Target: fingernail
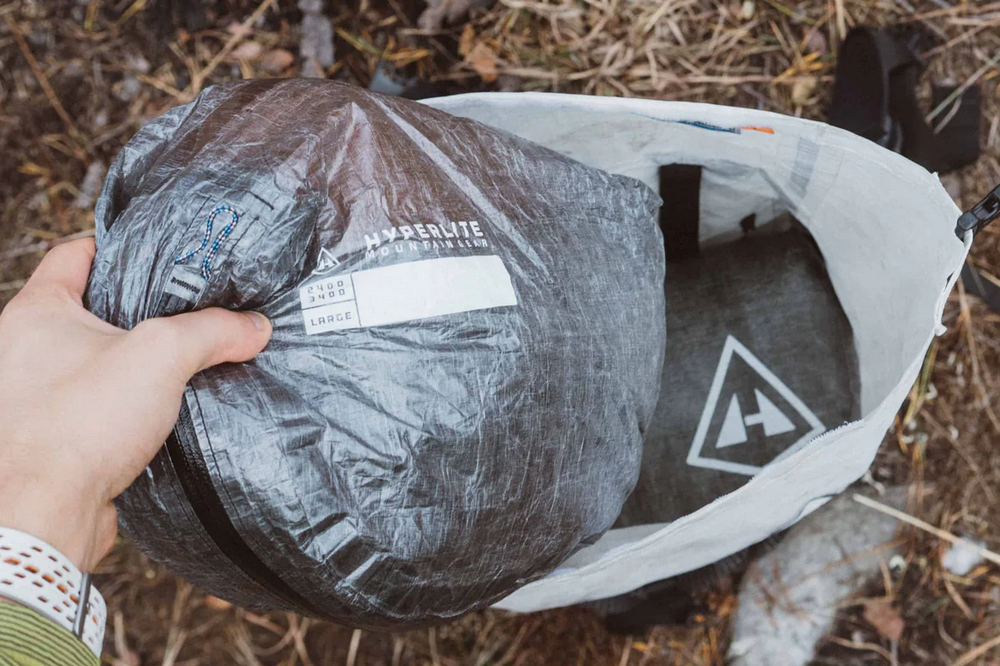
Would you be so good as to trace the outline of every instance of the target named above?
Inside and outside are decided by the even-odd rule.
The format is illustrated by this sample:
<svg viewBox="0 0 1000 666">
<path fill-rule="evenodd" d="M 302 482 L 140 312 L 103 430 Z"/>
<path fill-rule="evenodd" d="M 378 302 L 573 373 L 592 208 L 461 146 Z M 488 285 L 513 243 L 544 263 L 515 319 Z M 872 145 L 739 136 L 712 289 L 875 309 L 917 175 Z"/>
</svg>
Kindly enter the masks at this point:
<svg viewBox="0 0 1000 666">
<path fill-rule="evenodd" d="M 263 314 L 256 312 L 245 312 L 249 317 L 258 331 L 264 332 L 268 327 L 268 319 Z"/>
</svg>

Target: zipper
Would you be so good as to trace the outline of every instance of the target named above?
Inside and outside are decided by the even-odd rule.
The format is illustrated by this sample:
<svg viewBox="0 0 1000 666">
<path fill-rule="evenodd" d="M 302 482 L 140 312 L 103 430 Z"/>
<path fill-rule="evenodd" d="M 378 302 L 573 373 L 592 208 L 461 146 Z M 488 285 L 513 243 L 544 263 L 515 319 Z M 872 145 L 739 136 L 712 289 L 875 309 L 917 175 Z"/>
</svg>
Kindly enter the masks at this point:
<svg viewBox="0 0 1000 666">
<path fill-rule="evenodd" d="M 180 413 L 175 426 L 165 443 L 166 452 L 174 469 L 183 493 L 205 531 L 223 555 L 234 567 L 291 608 L 322 618 L 330 617 L 299 594 L 259 558 L 253 549 L 240 535 L 212 482 L 206 461 L 200 448 L 186 396 L 182 401 Z M 191 305 L 188 300 L 163 291 L 152 316 L 164 316 L 189 310 Z"/>
<path fill-rule="evenodd" d="M 203 454 L 197 444 L 197 438 L 191 415 L 186 403 L 182 401 L 182 407 L 179 419 L 165 446 L 184 493 L 196 516 L 207 533 L 223 554 L 234 566 L 269 592 L 290 606 L 302 612 L 323 618 L 329 616 L 311 602 L 300 595 L 259 558 L 255 552 L 238 532 L 211 480 Z"/>
</svg>

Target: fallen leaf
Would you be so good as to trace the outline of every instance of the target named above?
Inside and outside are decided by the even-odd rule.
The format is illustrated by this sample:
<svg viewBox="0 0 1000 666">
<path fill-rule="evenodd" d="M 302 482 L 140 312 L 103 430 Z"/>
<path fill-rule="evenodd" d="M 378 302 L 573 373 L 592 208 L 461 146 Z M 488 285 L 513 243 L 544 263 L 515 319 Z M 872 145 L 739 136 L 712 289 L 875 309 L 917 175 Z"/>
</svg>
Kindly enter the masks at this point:
<svg viewBox="0 0 1000 666">
<path fill-rule="evenodd" d="M 814 91 L 817 85 L 817 79 L 814 77 L 803 77 L 796 80 L 792 86 L 791 95 L 792 102 L 796 105 L 801 106 L 808 100 Z"/>
<path fill-rule="evenodd" d="M 806 43 L 806 51 L 810 53 L 818 53 L 822 56 L 828 53 L 828 44 L 826 36 L 819 30 L 813 32 Z"/>
<path fill-rule="evenodd" d="M 264 54 L 259 63 L 261 68 L 267 72 L 273 74 L 279 74 L 292 65 L 295 59 L 294 55 L 289 51 L 282 49 L 274 49 Z"/>
<path fill-rule="evenodd" d="M 228 60 L 236 62 L 245 60 L 249 61 L 257 59 L 263 53 L 263 49 L 262 45 L 255 41 L 246 41 L 235 48 L 229 53 Z"/>
<path fill-rule="evenodd" d="M 459 54 L 464 57 L 469 55 L 473 48 L 473 44 L 476 36 L 474 28 L 471 23 L 464 26 L 459 43 Z"/>
<path fill-rule="evenodd" d="M 226 29 L 230 34 L 245 37 L 253 33 L 253 28 L 249 26 L 245 26 L 241 23 L 237 22 L 233 22 L 228 25 Z"/>
<path fill-rule="evenodd" d="M 226 611 L 232 607 L 231 603 L 213 596 L 209 595 L 204 599 L 205 606 L 212 610 L 219 611 Z"/>
<path fill-rule="evenodd" d="M 496 80 L 498 75 L 497 70 L 497 57 L 485 43 L 481 42 L 472 49 L 466 60 L 485 82 L 491 82 Z"/>
<path fill-rule="evenodd" d="M 888 600 L 876 600 L 866 601 L 863 616 L 884 638 L 899 641 L 906 624 L 897 611 Z"/>
</svg>

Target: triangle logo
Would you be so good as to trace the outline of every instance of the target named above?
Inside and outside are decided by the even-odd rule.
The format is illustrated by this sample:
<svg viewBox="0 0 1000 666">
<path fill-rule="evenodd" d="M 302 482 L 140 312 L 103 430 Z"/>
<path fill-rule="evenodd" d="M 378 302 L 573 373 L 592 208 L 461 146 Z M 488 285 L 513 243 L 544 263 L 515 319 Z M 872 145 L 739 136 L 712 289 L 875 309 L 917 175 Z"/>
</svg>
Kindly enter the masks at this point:
<svg viewBox="0 0 1000 666">
<path fill-rule="evenodd" d="M 340 266 L 340 261 L 326 248 L 321 249 L 317 265 L 313 272 L 313 275 L 318 275 L 326 273 Z"/>
<path fill-rule="evenodd" d="M 687 460 L 689 465 L 751 476 L 761 471 L 765 465 L 788 456 L 827 429 L 801 399 L 736 338 L 729 334 L 726 340 Z"/>
</svg>

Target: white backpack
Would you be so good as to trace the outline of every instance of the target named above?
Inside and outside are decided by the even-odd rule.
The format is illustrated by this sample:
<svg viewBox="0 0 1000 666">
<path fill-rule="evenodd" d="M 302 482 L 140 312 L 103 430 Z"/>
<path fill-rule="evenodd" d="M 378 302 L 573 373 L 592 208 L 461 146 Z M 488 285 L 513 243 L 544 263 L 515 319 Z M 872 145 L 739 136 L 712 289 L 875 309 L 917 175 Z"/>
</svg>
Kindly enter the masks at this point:
<svg viewBox="0 0 1000 666">
<path fill-rule="evenodd" d="M 702 165 L 700 240 L 702 245 L 739 234 L 739 221 L 752 214 L 766 220 L 788 211 L 807 228 L 823 253 L 830 278 L 852 328 L 859 362 L 861 419 L 824 432 L 771 463 L 739 489 L 671 523 L 640 525 L 608 531 L 598 542 L 577 552 L 549 575 L 518 590 L 497 605 L 502 608 L 526 612 L 606 598 L 704 566 L 743 549 L 796 522 L 864 474 L 918 373 L 933 336 L 942 333 L 941 314 L 973 239 L 969 232 L 959 241 L 954 228 L 960 212 L 936 177 L 920 166 L 869 141 L 826 124 L 759 111 L 692 103 L 603 98 L 537 93 L 485 93 L 434 99 L 428 105 L 511 132 L 592 166 L 641 179 L 656 190 L 658 167 L 676 163 Z"/>
</svg>

